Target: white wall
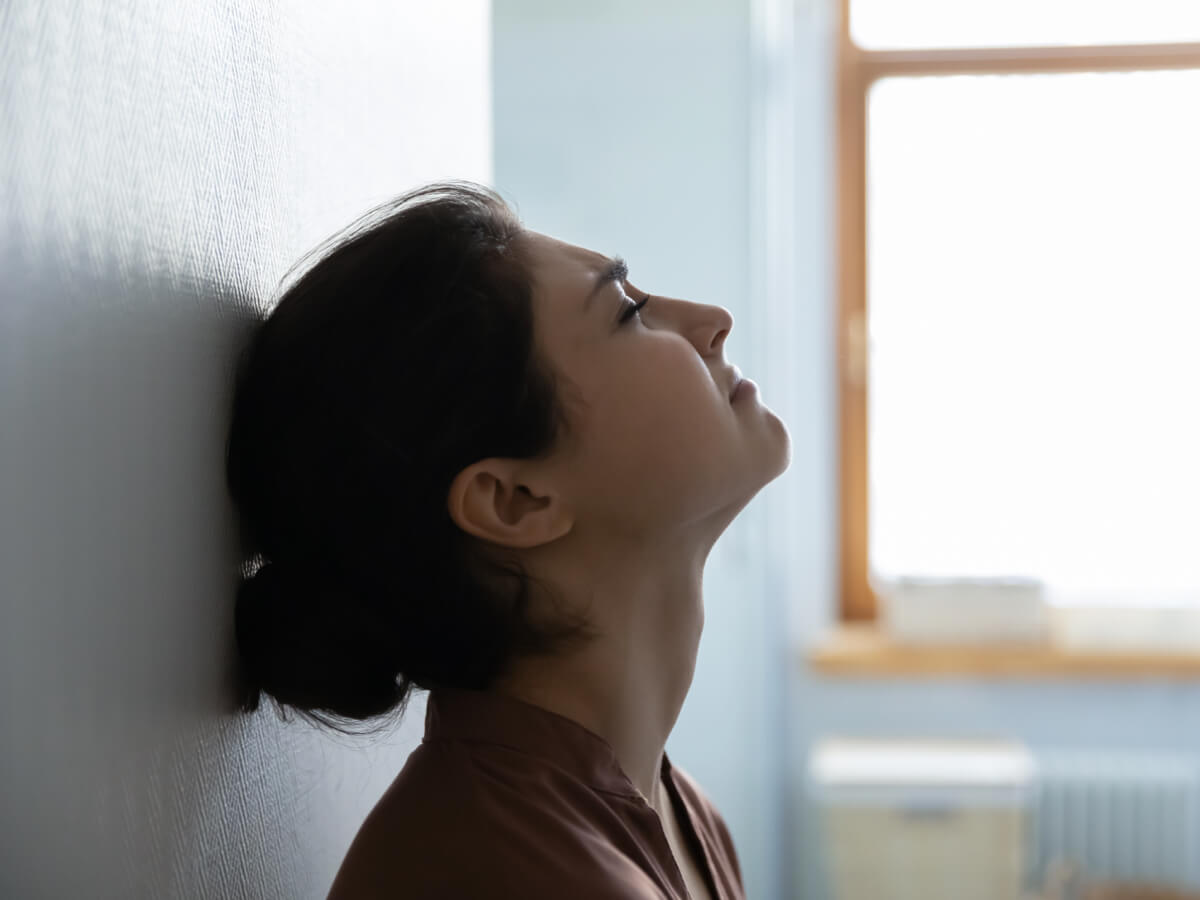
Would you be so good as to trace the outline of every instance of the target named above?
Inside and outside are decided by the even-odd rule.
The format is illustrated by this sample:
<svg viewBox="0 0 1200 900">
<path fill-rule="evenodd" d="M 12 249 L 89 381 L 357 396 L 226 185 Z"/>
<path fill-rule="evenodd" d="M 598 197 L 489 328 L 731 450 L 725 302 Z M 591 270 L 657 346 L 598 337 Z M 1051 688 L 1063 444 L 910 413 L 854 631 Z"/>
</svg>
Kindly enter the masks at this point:
<svg viewBox="0 0 1200 900">
<path fill-rule="evenodd" d="M 334 741 L 300 722 L 284 727 L 267 709 L 247 718 L 232 713 L 232 604 L 236 562 L 222 465 L 232 360 L 250 318 L 294 259 L 371 205 L 438 176 L 491 181 L 490 10 L 487 0 L 456 0 L 454 4 L 218 2 L 67 4 L 12 0 L 0 6 L 0 131 L 4 132 L 0 209 L 0 586 L 5 618 L 0 634 L 0 897 L 324 897 L 351 838 L 423 732 L 424 699 L 414 703 L 401 733 L 374 743 Z"/>
</svg>

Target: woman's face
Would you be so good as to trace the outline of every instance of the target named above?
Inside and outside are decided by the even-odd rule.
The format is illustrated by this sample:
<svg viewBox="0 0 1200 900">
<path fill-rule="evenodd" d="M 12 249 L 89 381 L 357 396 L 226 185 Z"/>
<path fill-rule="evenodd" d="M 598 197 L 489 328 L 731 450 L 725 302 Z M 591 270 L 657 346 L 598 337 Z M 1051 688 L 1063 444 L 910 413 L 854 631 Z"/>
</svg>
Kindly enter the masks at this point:
<svg viewBox="0 0 1200 900">
<path fill-rule="evenodd" d="M 724 357 L 724 344 L 734 320 L 725 308 L 667 297 L 651 289 L 648 302 L 630 317 L 631 306 L 647 298 L 647 290 L 634 277 L 615 274 L 609 257 L 533 232 L 525 232 L 534 267 L 536 340 L 542 356 L 571 383 L 560 387 L 574 430 L 550 463 L 559 500 L 569 508 L 574 530 L 620 543 L 654 537 L 706 535 L 713 541 L 759 489 L 786 469 L 790 458 L 789 435 L 782 421 L 760 401 L 757 391 L 747 384 L 732 403 L 733 364 Z"/>
</svg>

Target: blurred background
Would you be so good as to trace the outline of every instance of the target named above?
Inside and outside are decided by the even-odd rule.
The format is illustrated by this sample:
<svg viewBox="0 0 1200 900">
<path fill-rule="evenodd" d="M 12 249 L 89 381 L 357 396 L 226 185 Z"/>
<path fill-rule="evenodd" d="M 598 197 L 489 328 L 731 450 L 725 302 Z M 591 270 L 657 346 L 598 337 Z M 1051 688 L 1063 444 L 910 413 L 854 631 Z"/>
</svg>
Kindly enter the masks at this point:
<svg viewBox="0 0 1200 900">
<path fill-rule="evenodd" d="M 667 747 L 707 785 L 733 828 L 751 897 L 928 898 L 1056 897 L 1153 884 L 1200 891 L 1200 475 L 1199 358 L 1200 46 L 1200 7 L 1193 3 L 941 2 L 934 0 L 559 4 L 498 0 L 494 7 L 495 181 L 541 229 L 628 259 L 638 286 L 729 307 L 737 322 L 725 348 L 792 433 L 792 467 L 757 498 L 716 547 L 706 578 L 707 621 L 694 686 Z"/>
<path fill-rule="evenodd" d="M 639 288 L 729 308 L 737 321 L 725 350 L 790 429 L 792 465 L 751 503 L 714 549 L 705 575 L 706 621 L 694 683 L 667 749 L 706 789 L 729 823 L 751 899 L 1200 897 L 1200 424 L 1194 395 L 1200 380 L 1200 5 L 1188 0 L 1103 4 L 1078 0 L 636 0 L 312 5 L 133 2 L 86 9 L 25 0 L 0 6 L 3 146 L 0 413 L 4 715 L 0 893 L 14 897 L 322 897 L 363 818 L 421 737 L 423 697 L 395 736 L 363 746 L 229 712 L 233 552 L 219 466 L 232 349 L 291 261 L 368 207 L 428 179 L 462 176 L 495 185 L 531 228 L 627 260 Z"/>
</svg>

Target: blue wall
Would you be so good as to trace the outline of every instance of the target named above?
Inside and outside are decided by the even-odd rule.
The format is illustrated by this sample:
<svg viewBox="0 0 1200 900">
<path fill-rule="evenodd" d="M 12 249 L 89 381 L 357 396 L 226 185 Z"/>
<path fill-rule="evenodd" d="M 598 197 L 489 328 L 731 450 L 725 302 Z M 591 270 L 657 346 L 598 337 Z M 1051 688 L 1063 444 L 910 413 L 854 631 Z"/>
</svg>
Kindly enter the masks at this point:
<svg viewBox="0 0 1200 900">
<path fill-rule="evenodd" d="M 821 678 L 806 668 L 802 654 L 832 623 L 835 606 L 836 434 L 832 324 L 833 304 L 831 42 L 834 15 L 830 0 L 715 0 L 658 2 L 649 10 L 635 0 L 585 4 L 498 0 L 494 7 L 495 183 L 534 229 L 628 259 L 639 286 L 728 307 L 736 316 L 726 355 L 762 386 L 763 400 L 787 422 L 792 439 L 791 468 L 758 496 L 716 546 L 705 577 L 706 626 L 693 687 L 668 746 L 673 758 L 699 778 L 729 820 L 752 898 L 821 895 L 820 879 L 798 848 L 810 840 L 799 805 L 808 747 L 822 734 L 1000 736 L 1022 738 L 1037 747 L 1200 749 L 1200 685 L 1163 683 L 990 682 L 976 679 L 902 682 Z"/>
</svg>

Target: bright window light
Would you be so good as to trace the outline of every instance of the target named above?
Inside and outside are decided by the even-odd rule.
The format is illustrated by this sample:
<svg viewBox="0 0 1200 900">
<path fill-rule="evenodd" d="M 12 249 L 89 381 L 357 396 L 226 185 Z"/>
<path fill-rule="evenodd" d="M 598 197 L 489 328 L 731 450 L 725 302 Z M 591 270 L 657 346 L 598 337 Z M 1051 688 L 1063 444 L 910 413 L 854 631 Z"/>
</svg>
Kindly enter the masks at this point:
<svg viewBox="0 0 1200 900">
<path fill-rule="evenodd" d="M 851 0 L 850 29 L 853 40 L 865 49 L 900 49 L 925 48 L 1165 43 L 1200 41 L 1200 3 L 1192 0 L 1031 0 Z"/>
<path fill-rule="evenodd" d="M 871 568 L 877 574 L 949 577 L 1033 576 L 1046 582 L 1050 603 L 1200 603 L 1200 115 L 1200 70 L 1157 72 L 891 78 L 876 83 L 869 96 L 867 277 L 870 384 L 868 418 Z"/>
</svg>

